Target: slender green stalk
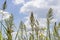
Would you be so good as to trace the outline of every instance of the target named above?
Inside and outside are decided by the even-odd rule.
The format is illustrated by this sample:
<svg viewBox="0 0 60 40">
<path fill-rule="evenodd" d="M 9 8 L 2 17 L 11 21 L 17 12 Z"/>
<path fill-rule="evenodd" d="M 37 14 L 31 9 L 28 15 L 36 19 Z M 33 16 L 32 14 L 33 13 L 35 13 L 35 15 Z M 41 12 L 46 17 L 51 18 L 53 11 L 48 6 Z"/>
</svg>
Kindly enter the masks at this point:
<svg viewBox="0 0 60 40">
<path fill-rule="evenodd" d="M 0 30 L 0 40 L 3 40 L 2 34 Z"/>
<path fill-rule="evenodd" d="M 60 40 L 60 39 L 57 26 L 55 21 L 54 30 L 54 35 L 53 33 L 54 37 L 59 37 L 58 38 L 58 40 Z M 55 38 L 55 39 L 56 39 L 57 38 Z"/>
<path fill-rule="evenodd" d="M 50 20 L 54 19 L 53 18 L 52 15 L 53 17 L 52 12 L 52 8 L 50 8 L 47 15 L 47 32 L 49 40 L 51 40 L 50 29 L 49 25 L 50 27 Z"/>
<path fill-rule="evenodd" d="M 36 19 L 35 30 L 37 39 L 35 40 L 38 40 L 38 36 L 39 28 L 39 24 L 37 20 Z"/>
<path fill-rule="evenodd" d="M 32 37 L 33 35 L 32 39 L 34 40 L 34 25 L 35 21 L 34 17 L 33 12 L 31 12 L 30 21 L 30 22 L 32 29 Z"/>
<path fill-rule="evenodd" d="M 6 34 L 8 38 L 8 40 L 12 40 L 12 35 L 10 34 L 14 31 L 12 30 L 13 22 L 13 15 L 11 14 L 10 18 L 6 20 L 5 21 L 6 26 L 7 26 Z"/>
<path fill-rule="evenodd" d="M 49 40 L 51 40 L 50 31 L 49 25 L 50 23 L 48 19 L 47 20 L 47 32 L 49 33 L 47 33 L 49 37 Z"/>
<path fill-rule="evenodd" d="M 3 10 L 5 10 L 7 6 L 6 3 L 7 3 L 6 0 L 5 1 L 3 5 Z"/>
</svg>

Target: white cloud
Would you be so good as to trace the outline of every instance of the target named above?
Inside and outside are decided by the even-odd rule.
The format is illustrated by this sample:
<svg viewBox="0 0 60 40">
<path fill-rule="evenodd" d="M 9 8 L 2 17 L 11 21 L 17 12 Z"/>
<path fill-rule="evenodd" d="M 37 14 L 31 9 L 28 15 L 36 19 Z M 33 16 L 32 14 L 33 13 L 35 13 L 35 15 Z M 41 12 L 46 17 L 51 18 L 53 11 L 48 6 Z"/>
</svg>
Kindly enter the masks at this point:
<svg viewBox="0 0 60 40">
<path fill-rule="evenodd" d="M 35 1 L 30 1 L 24 4 L 25 5 L 21 7 L 20 12 L 26 12 L 27 11 L 28 12 L 32 10 L 33 12 L 34 8 L 41 8 L 47 7 L 47 2 L 43 1 L 45 0 L 40 1 L 42 0 L 33 0 Z M 37 10 L 38 9 L 36 9 L 36 10 Z"/>
<path fill-rule="evenodd" d="M 0 21 L 3 20 L 8 19 L 11 15 L 9 13 L 2 10 L 0 10 Z"/>
<path fill-rule="evenodd" d="M 24 4 L 24 0 L 14 0 L 13 3 L 17 5 L 20 4 Z"/>
<path fill-rule="evenodd" d="M 32 11 L 39 17 L 43 16 L 44 19 L 47 13 L 49 8 L 52 8 L 53 9 L 54 17 L 54 18 L 59 19 L 60 19 L 59 16 L 60 18 L 60 0 L 41 0 L 43 1 L 39 0 L 32 0 L 28 2 L 27 2 L 20 8 L 20 12 L 25 13 L 30 13 Z"/>
<path fill-rule="evenodd" d="M 56 1 L 52 0 L 41 0 L 43 1 L 39 0 L 33 0 L 31 1 L 30 1 L 26 3 L 21 7 L 20 12 L 26 13 L 24 12 L 30 12 L 31 10 L 35 12 L 34 10 L 36 9 L 36 11 L 40 9 L 43 9 L 43 11 L 46 7 L 46 9 L 52 7 L 50 8 L 54 8 L 54 9 L 59 7 L 60 9 L 59 0 L 56 0 L 58 1 L 54 0 Z M 55 4 L 55 1 L 58 3 Z"/>
</svg>

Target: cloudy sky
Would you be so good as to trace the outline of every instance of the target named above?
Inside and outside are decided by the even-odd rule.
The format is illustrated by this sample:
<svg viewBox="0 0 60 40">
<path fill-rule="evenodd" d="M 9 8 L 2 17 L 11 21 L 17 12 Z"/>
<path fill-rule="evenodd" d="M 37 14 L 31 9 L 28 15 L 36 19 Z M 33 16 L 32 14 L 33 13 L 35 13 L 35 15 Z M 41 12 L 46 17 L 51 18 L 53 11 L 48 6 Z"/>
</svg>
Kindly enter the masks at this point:
<svg viewBox="0 0 60 40">
<path fill-rule="evenodd" d="M 54 17 L 54 18 L 59 20 L 60 18 L 60 14 L 59 16 L 60 12 L 60 0 L 7 0 L 7 7 L 5 11 L 6 11 L 13 14 L 14 16 L 14 20 L 17 25 L 18 25 L 19 21 L 21 21 L 21 20 L 25 22 L 27 21 L 30 15 L 30 12 L 33 11 L 35 16 L 35 17 L 39 19 L 39 18 L 42 19 L 42 18 L 45 19 L 46 17 L 47 12 L 48 13 L 49 8 L 52 8 L 53 9 Z M 3 4 L 5 0 L 0 0 L 0 9 L 2 9 Z M 18 23 L 17 24 L 17 22 L 18 22 Z"/>
</svg>

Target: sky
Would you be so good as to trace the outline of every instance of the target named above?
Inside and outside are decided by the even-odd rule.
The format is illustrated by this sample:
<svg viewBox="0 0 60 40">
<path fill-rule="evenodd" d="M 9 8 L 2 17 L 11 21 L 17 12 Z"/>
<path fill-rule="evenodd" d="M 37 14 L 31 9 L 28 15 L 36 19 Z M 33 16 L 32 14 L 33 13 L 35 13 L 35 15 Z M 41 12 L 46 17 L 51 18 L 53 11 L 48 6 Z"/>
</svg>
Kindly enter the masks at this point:
<svg viewBox="0 0 60 40">
<path fill-rule="evenodd" d="M 40 26 L 43 26 L 41 25 L 46 26 L 46 16 L 50 7 L 51 9 L 52 7 L 53 11 L 54 16 L 53 14 L 54 18 L 52 21 L 52 22 L 56 22 L 54 21 L 59 22 L 60 22 L 60 0 L 7 0 L 7 8 L 4 10 L 6 11 L 13 14 L 14 16 L 14 24 L 15 22 L 16 26 L 19 26 L 19 22 L 22 21 L 26 24 L 28 24 L 27 26 L 28 30 L 30 27 L 28 28 L 29 25 L 29 19 L 31 11 L 33 11 L 34 15 L 34 16 L 37 20 L 38 18 L 40 22 Z M 5 0 L 0 0 L 0 11 L 2 8 L 3 4 Z"/>
<path fill-rule="evenodd" d="M 41 19 L 45 19 L 48 12 L 49 8 L 52 8 L 53 9 L 54 17 L 55 19 L 59 20 L 60 18 L 60 14 L 59 16 L 60 12 L 59 9 L 60 11 L 60 0 L 7 0 L 7 7 L 5 11 L 6 11 L 13 14 L 14 16 L 14 21 L 17 26 L 18 26 L 18 25 L 21 20 L 25 22 L 28 22 L 26 21 L 30 18 L 29 17 L 32 10 L 36 18 Z M 0 0 L 0 9 L 2 9 L 3 4 L 5 0 Z"/>
</svg>

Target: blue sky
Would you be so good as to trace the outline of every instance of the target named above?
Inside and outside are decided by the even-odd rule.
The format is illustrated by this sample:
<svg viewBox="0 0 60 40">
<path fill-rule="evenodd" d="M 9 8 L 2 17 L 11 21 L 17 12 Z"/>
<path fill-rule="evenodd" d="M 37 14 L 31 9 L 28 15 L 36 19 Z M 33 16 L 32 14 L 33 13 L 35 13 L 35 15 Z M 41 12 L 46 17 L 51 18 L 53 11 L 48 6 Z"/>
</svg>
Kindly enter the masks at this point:
<svg viewBox="0 0 60 40">
<path fill-rule="evenodd" d="M 5 11 L 6 11 L 13 14 L 14 16 L 14 21 L 18 26 L 19 22 L 19 21 L 23 20 L 26 15 L 19 12 L 20 11 L 20 7 L 24 4 L 20 4 L 16 5 L 14 3 L 15 0 L 11 1 L 13 0 L 7 0 L 7 7 Z M 0 2 L 0 9 L 2 9 L 3 4 L 5 0 L 4 1 L 2 0 Z"/>
</svg>

